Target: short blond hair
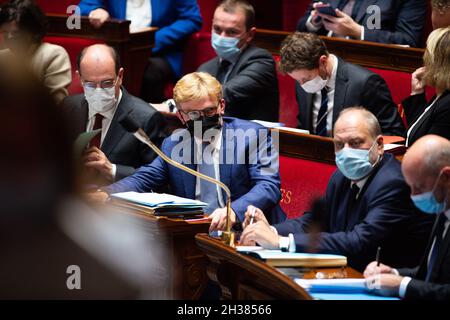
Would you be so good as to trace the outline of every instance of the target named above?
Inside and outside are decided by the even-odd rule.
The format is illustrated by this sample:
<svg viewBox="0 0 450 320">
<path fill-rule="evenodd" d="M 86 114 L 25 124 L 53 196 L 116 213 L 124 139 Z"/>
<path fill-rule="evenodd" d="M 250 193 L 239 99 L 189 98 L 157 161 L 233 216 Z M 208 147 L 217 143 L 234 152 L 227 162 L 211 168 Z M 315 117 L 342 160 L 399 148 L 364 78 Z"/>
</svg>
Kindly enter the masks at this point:
<svg viewBox="0 0 450 320">
<path fill-rule="evenodd" d="M 424 78 L 427 85 L 444 90 L 450 89 L 450 26 L 445 28 L 440 28 L 433 31 L 429 36 L 427 40 L 427 47 L 424 56 L 424 62 L 426 69 Z"/>
<path fill-rule="evenodd" d="M 222 87 L 219 81 L 208 73 L 200 72 L 195 72 L 186 75 L 178 81 L 174 88 L 173 93 L 173 97 L 178 107 L 180 103 L 184 103 L 190 101 L 199 100 L 208 97 L 212 100 L 216 100 L 218 103 L 223 97 L 222 91 Z"/>
</svg>

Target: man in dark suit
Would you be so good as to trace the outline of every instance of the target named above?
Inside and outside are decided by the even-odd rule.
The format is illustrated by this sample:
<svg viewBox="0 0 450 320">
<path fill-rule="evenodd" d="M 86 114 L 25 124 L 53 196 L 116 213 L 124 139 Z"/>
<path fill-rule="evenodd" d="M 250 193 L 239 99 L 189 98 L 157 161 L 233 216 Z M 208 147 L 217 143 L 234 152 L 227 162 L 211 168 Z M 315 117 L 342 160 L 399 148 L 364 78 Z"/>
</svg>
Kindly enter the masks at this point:
<svg viewBox="0 0 450 320">
<path fill-rule="evenodd" d="M 85 166 L 95 178 L 95 183 L 103 185 L 119 180 L 134 173 L 135 169 L 152 161 L 156 155 L 146 146 L 137 140 L 118 123 L 119 118 L 123 115 L 127 114 L 138 122 L 156 144 L 160 145 L 165 136 L 164 119 L 160 113 L 143 101 L 127 93 L 125 89 L 121 87 L 124 71 L 120 66 L 120 61 L 114 49 L 105 45 L 94 45 L 84 49 L 81 53 L 78 60 L 78 71 L 84 90 L 86 94 L 68 97 L 63 102 L 63 107 L 73 127 L 73 132 L 75 136 L 83 132 L 101 129 L 101 133 L 96 136 L 91 142 L 90 148 L 86 151 L 83 159 Z"/>
<path fill-rule="evenodd" d="M 285 39 L 282 45 L 280 68 L 282 72 L 286 73 L 296 81 L 297 102 L 299 107 L 298 122 L 298 127 L 322 136 L 331 136 L 334 124 L 341 110 L 346 107 L 361 106 L 370 111 L 377 117 L 384 135 L 404 135 L 404 127 L 396 105 L 393 101 L 389 90 L 384 80 L 378 75 L 366 69 L 349 63 L 329 53 L 323 41 L 315 34 L 296 32 Z"/>
<path fill-rule="evenodd" d="M 337 170 L 330 179 L 325 197 L 326 208 L 320 213 L 321 218 L 312 213 L 306 213 L 302 216 L 271 227 L 264 219 L 262 213 L 258 209 L 255 219 L 256 223 L 249 225 L 251 210 L 247 210 L 241 242 L 245 245 L 255 242 L 264 247 L 286 249 L 290 251 L 304 252 L 313 251 L 346 255 L 350 266 L 360 271 L 374 258 L 378 247 L 383 247 L 383 261 L 393 261 L 404 266 L 412 266 L 419 261 L 432 225 L 432 220 L 415 209 L 409 197 L 410 190 L 403 178 L 399 163 L 391 154 L 384 154 L 383 139 L 379 125 L 375 117 L 364 108 L 350 108 L 343 111 L 337 121 L 334 131 Z"/>
<path fill-rule="evenodd" d="M 94 27 L 99 27 L 110 17 L 114 18 L 131 20 L 131 31 L 150 26 L 159 28 L 155 34 L 155 45 L 152 51 L 152 55 L 149 59 L 144 75 L 141 93 L 141 98 L 148 102 L 160 103 L 165 100 L 164 89 L 167 83 L 181 77 L 182 73 L 183 48 L 184 40 L 192 34 L 200 30 L 202 22 L 200 11 L 196 0 L 143 0 L 139 1 L 125 0 L 81 0 L 79 4 L 81 15 L 88 16 L 91 23 Z"/>
<path fill-rule="evenodd" d="M 306 13 L 300 20 L 297 27 L 297 31 L 307 31 L 330 36 L 344 37 L 359 40 L 363 40 L 382 43 L 408 45 L 417 48 L 420 44 L 422 33 L 424 28 L 427 9 L 426 1 L 420 0 L 406 0 L 402 1 L 394 0 L 328 0 L 323 2 L 329 4 L 335 9 L 336 17 L 319 13 L 317 9 L 321 6 L 322 2 L 319 2 L 313 1 Z"/>
<path fill-rule="evenodd" d="M 207 73 L 191 73 L 179 80 L 174 89 L 174 99 L 177 104 L 179 118 L 188 128 L 176 131 L 163 142 L 161 149 L 170 158 L 191 168 L 221 181 L 231 190 L 231 223 L 242 222 L 248 205 L 255 203 L 263 207 L 267 214 L 267 220 L 274 222 L 285 221 L 285 216 L 278 204 L 281 197 L 278 167 L 278 154 L 273 145 L 269 130 L 259 124 L 234 118 L 224 117 L 225 101 L 222 97 L 222 87 L 216 79 Z M 153 162 L 141 168 L 132 175 L 103 189 L 104 192 L 97 192 L 89 195 L 89 199 L 95 202 L 104 202 L 111 193 L 131 191 L 148 192 L 168 183 L 173 194 L 182 197 L 201 200 L 209 205 L 205 210 L 211 220 L 210 230 L 223 230 L 227 221 L 226 194 L 215 185 L 204 181 L 165 162 L 161 157 L 157 157 Z"/>
<path fill-rule="evenodd" d="M 244 0 L 225 0 L 217 8 L 214 15 L 212 30 L 212 44 L 218 56 L 200 66 L 198 71 L 209 73 L 218 79 L 223 86 L 224 97 L 227 103 L 226 115 L 243 119 L 251 120 L 256 119 L 274 122 L 278 122 L 279 112 L 279 100 L 278 81 L 275 63 L 272 56 L 267 50 L 259 48 L 251 44 L 255 34 L 255 13 L 253 7 Z"/>
<path fill-rule="evenodd" d="M 420 264 L 416 267 L 411 269 L 394 269 L 386 265 L 373 262 L 368 265 L 364 273 L 368 286 L 381 295 L 398 296 L 408 299 L 450 300 L 450 234 L 448 230 L 450 223 L 450 199 L 449 195 L 450 187 L 450 143 L 447 139 L 434 135 L 428 135 L 418 140 L 408 151 L 405 155 L 402 164 L 402 170 L 407 183 L 411 186 L 411 197 L 417 207 L 435 218 L 435 223 L 424 254 Z"/>
</svg>

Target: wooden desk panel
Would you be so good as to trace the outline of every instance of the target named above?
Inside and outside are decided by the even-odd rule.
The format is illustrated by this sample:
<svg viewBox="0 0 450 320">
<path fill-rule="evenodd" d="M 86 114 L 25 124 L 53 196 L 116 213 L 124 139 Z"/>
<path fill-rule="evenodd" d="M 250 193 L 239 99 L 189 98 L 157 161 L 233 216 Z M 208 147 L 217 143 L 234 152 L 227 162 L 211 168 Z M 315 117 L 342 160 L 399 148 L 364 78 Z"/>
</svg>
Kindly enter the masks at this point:
<svg viewBox="0 0 450 320">
<path fill-rule="evenodd" d="M 424 49 L 412 48 L 404 47 L 396 45 L 389 45 L 365 41 L 351 40 L 321 36 L 330 52 L 335 54 L 349 62 L 357 64 L 366 67 L 405 72 L 411 73 L 423 65 L 423 59 Z M 255 45 L 266 49 L 275 55 L 279 55 L 282 41 L 291 33 L 289 32 L 262 29 L 258 29 L 255 38 Z"/>
<path fill-rule="evenodd" d="M 311 300 L 312 298 L 305 290 L 298 285 L 290 278 L 275 268 L 255 258 L 243 254 L 237 253 L 235 249 L 225 245 L 218 239 L 210 237 L 206 234 L 197 234 L 196 239 L 197 245 L 207 256 L 209 260 L 208 269 L 208 275 L 210 279 L 220 285 L 222 292 L 222 299 L 244 300 L 267 300 L 271 299 L 292 300 Z M 317 271 L 323 272 L 327 275 L 341 271 L 341 269 L 331 268 L 322 268 L 311 270 L 303 276 L 306 278 L 314 278 Z M 345 277 L 362 278 L 362 275 L 349 267 L 344 268 Z"/>
<path fill-rule="evenodd" d="M 176 299 L 199 299 L 205 288 L 208 280 L 206 272 L 207 264 L 207 259 L 203 252 L 196 245 L 195 238 L 195 234 L 208 232 L 210 221 L 191 221 L 180 219 L 174 219 L 163 217 L 159 217 L 138 213 L 131 210 L 124 210 L 124 214 L 129 214 L 138 219 L 138 223 L 150 234 L 158 241 L 165 239 L 168 250 L 168 260 L 170 268 L 168 271 L 169 279 L 167 285 L 164 289 L 167 296 Z"/>
</svg>

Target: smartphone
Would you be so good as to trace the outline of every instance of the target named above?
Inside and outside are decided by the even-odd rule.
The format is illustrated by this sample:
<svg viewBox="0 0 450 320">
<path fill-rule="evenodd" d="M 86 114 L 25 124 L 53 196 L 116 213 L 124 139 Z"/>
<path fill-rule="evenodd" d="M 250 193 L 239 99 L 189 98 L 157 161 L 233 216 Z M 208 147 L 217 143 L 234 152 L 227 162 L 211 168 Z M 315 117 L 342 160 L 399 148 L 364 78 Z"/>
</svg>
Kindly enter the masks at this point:
<svg viewBox="0 0 450 320">
<path fill-rule="evenodd" d="M 333 17 L 337 17 L 335 10 L 330 4 L 325 4 L 322 6 L 317 6 L 316 9 L 319 13 L 326 15 L 333 16 Z"/>
</svg>

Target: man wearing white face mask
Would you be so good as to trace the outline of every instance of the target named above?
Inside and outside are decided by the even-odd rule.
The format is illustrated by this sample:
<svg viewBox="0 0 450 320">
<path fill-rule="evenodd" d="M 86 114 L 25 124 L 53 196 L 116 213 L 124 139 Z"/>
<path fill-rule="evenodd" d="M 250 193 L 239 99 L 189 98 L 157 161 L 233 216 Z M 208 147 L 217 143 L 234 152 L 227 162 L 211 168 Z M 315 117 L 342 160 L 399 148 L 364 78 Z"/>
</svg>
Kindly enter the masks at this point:
<svg viewBox="0 0 450 320">
<path fill-rule="evenodd" d="M 98 186 L 109 184 L 128 176 L 134 173 L 135 169 L 152 161 L 157 156 L 149 148 L 125 131 L 117 121 L 124 113 L 134 118 L 147 133 L 154 143 L 159 145 L 165 137 L 165 122 L 161 114 L 142 100 L 132 96 L 121 86 L 124 73 L 124 69 L 120 67 L 119 57 L 113 48 L 105 45 L 94 45 L 84 49 L 78 57 L 78 71 L 84 90 L 84 95 L 76 95 L 67 98 L 63 101 L 63 105 L 72 124 L 74 136 L 86 131 L 101 129 L 101 133 L 96 136 L 90 143 L 90 148 L 86 150 L 83 159 L 83 172 L 87 175 L 88 183 Z"/>
<path fill-rule="evenodd" d="M 410 190 L 402 176 L 399 162 L 391 154 L 384 154 L 383 139 L 378 121 L 373 114 L 362 108 L 348 108 L 342 111 L 335 124 L 334 131 L 337 170 L 330 179 L 324 200 L 327 208 L 320 212 L 322 218 L 322 227 L 318 234 L 311 231 L 317 228 L 313 225 L 317 218 L 313 213 L 308 212 L 298 218 L 270 227 L 258 208 L 254 224 L 249 224 L 251 210 L 247 211 L 241 243 L 248 246 L 255 242 L 264 247 L 285 249 L 291 251 L 333 253 L 346 255 L 350 266 L 362 272 L 368 262 L 374 259 L 378 247 L 382 247 L 382 261 L 395 261 L 398 265 L 412 266 L 419 261 L 432 225 L 432 219 L 415 209 L 409 196 Z"/>
<path fill-rule="evenodd" d="M 447 139 L 434 135 L 427 135 L 415 142 L 405 155 L 402 164 L 402 168 L 406 181 L 411 187 L 411 197 L 414 203 L 418 208 L 436 218 L 431 237 L 420 265 L 412 269 L 395 269 L 383 264 L 379 266 L 373 262 L 368 265 L 364 273 L 368 283 L 379 294 L 390 296 L 398 296 L 408 299 L 450 300 L 450 234 L 449 230 L 450 220 L 450 143 Z"/>
<path fill-rule="evenodd" d="M 222 85 L 224 98 L 228 105 L 224 115 L 249 120 L 262 120 L 274 122 L 278 122 L 279 114 L 279 102 L 278 81 L 275 63 L 271 54 L 267 50 L 251 45 L 256 32 L 255 23 L 255 10 L 246 0 L 224 0 L 215 10 L 212 28 L 212 37 L 211 44 L 218 56 L 197 68 L 201 72 L 206 72 L 216 77 Z"/>
<path fill-rule="evenodd" d="M 364 107 L 375 115 L 379 122 L 384 135 L 396 135 L 403 136 L 405 130 L 396 106 L 392 99 L 390 92 L 384 80 L 378 75 L 368 70 L 345 61 L 329 53 L 324 43 L 319 36 L 313 34 L 296 32 L 285 39 L 282 45 L 281 52 L 280 70 L 296 80 L 296 92 L 299 109 L 298 120 L 298 127 L 309 131 L 313 134 L 330 137 L 332 133 L 334 124 L 341 110 L 356 105 Z"/>
</svg>

